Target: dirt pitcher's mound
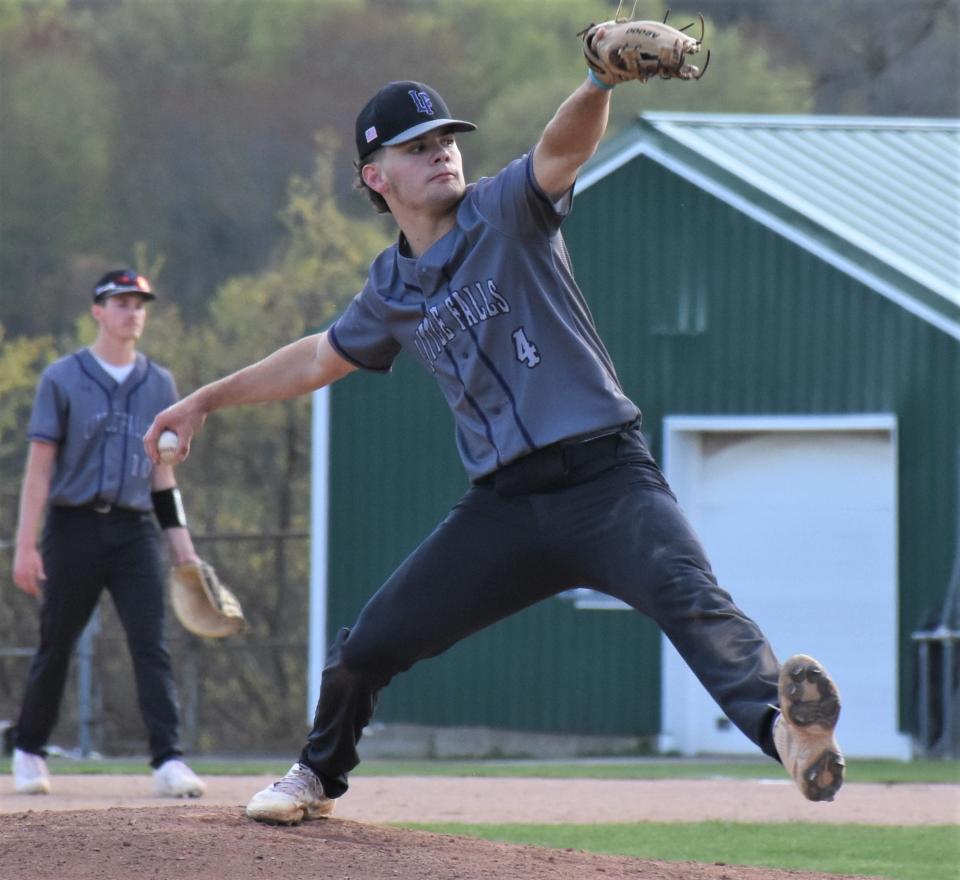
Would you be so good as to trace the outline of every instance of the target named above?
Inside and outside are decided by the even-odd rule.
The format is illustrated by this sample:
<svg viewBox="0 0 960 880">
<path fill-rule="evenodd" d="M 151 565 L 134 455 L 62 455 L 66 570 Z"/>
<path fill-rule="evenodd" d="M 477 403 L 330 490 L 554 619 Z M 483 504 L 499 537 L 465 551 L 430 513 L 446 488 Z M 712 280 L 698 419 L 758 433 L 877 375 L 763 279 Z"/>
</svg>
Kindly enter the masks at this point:
<svg viewBox="0 0 960 880">
<path fill-rule="evenodd" d="M 854 880 L 831 875 L 684 862 L 672 863 L 494 843 L 459 837 L 424 833 L 337 819 L 310 822 L 297 827 L 271 827 L 247 820 L 241 807 L 188 806 L 88 811 L 26 812 L 0 816 L 0 880 L 231 880 L 266 878 L 273 880 L 482 880 L 583 880 L 587 878 L 646 880 Z"/>
</svg>

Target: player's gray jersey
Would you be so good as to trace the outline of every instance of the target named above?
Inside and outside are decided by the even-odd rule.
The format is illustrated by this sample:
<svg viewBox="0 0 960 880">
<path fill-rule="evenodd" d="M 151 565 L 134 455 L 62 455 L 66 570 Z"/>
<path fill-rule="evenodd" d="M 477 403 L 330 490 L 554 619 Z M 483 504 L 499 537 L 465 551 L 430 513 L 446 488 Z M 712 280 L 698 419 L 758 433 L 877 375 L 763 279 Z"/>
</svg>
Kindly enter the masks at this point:
<svg viewBox="0 0 960 880">
<path fill-rule="evenodd" d="M 472 183 L 459 207 L 455 227 L 417 260 L 403 255 L 397 243 L 381 253 L 371 267 L 365 286 L 329 330 L 330 342 L 344 358 L 364 369 L 387 372 L 400 349 L 406 349 L 435 376 L 456 418 L 458 448 L 469 477 L 474 480 L 552 442 L 633 421 L 640 411 L 623 393 L 610 358 L 597 333 L 591 314 L 575 281 L 559 228 L 570 207 L 570 193 L 558 206 L 552 204 L 533 179 L 530 155 L 513 162 L 495 176 Z"/>
<path fill-rule="evenodd" d="M 120 385 L 102 369 L 88 349 L 83 349 L 58 360 L 46 368 L 39 382 L 28 431 L 30 439 L 57 443 L 58 451 L 48 502 L 55 506 L 79 506 L 98 500 L 134 510 L 152 511 L 151 490 L 152 463 L 143 450 L 142 439 L 157 413 L 177 401 L 177 390 L 171 374 L 138 352 L 134 369 Z"/>
</svg>

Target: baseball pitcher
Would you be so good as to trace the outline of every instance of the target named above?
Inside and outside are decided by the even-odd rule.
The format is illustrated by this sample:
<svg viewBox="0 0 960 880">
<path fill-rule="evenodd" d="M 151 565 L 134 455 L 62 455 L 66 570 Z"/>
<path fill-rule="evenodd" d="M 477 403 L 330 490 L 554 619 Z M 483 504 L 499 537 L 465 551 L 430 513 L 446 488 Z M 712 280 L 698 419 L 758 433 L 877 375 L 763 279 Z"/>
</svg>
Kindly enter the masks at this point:
<svg viewBox="0 0 960 880">
<path fill-rule="evenodd" d="M 356 742 L 373 715 L 379 692 L 398 674 L 491 624 L 571 587 L 586 585 L 616 597 L 657 622 L 728 717 L 766 754 L 784 764 L 807 799 L 831 800 L 842 783 L 844 763 L 833 733 L 840 709 L 837 688 L 821 665 L 802 654 L 780 664 L 761 631 L 717 584 L 708 560 L 644 441 L 638 406 L 626 395 L 577 284 L 561 232 L 578 172 L 603 138 L 614 85 L 655 76 L 693 81 L 701 74 L 686 58 L 700 50 L 700 41 L 659 23 L 614 21 L 588 27 L 581 36 L 589 77 L 560 106 L 533 148 L 492 177 L 467 184 L 456 139 L 476 126 L 451 114 L 439 93 L 419 81 L 394 81 L 383 86 L 359 112 L 355 128 L 357 183 L 379 211 L 393 214 L 398 239 L 372 262 L 365 286 L 326 332 L 294 342 L 257 363 L 200 389 L 157 416 L 144 442 L 155 461 L 157 436 L 166 428 L 178 432 L 182 456 L 209 413 L 224 406 L 283 399 L 329 385 L 358 370 L 386 373 L 402 351 L 433 377 L 455 417 L 457 448 L 472 485 L 451 511 L 371 597 L 354 624 L 340 630 L 327 657 L 314 724 L 298 760 L 284 778 L 252 797 L 246 813 L 260 822 L 291 823 L 330 815 L 359 759 Z"/>
</svg>

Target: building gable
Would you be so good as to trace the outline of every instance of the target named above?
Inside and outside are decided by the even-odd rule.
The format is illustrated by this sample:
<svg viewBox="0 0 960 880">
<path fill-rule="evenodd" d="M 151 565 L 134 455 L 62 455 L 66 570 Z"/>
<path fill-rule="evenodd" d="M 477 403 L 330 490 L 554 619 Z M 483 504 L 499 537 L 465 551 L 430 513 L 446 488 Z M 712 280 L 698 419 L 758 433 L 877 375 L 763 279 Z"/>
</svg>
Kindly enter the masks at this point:
<svg viewBox="0 0 960 880">
<path fill-rule="evenodd" d="M 576 191 L 583 192 L 640 155 L 648 157 L 792 241 L 960 341 L 960 121 L 803 116 L 798 117 L 648 113 L 604 145 L 581 175 Z"/>
</svg>

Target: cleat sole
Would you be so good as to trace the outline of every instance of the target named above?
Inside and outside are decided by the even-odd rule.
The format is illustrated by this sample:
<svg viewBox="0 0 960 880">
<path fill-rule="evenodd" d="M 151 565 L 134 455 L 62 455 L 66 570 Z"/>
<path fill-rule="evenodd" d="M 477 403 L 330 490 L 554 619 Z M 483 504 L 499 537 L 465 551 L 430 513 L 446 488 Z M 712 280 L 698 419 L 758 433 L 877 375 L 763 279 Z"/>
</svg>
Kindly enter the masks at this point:
<svg viewBox="0 0 960 880">
<path fill-rule="evenodd" d="M 844 782 L 845 762 L 834 735 L 840 712 L 841 703 L 839 691 L 829 675 L 817 661 L 806 655 L 795 655 L 782 667 L 778 687 L 780 699 L 781 719 L 773 733 L 778 753 L 785 767 L 807 799 L 813 801 L 832 801 Z"/>
<path fill-rule="evenodd" d="M 833 801 L 837 792 L 843 784 L 845 765 L 842 755 L 829 749 L 821 755 L 813 764 L 809 765 L 804 774 L 804 794 L 810 801 Z"/>
</svg>

